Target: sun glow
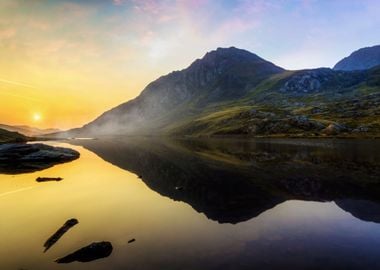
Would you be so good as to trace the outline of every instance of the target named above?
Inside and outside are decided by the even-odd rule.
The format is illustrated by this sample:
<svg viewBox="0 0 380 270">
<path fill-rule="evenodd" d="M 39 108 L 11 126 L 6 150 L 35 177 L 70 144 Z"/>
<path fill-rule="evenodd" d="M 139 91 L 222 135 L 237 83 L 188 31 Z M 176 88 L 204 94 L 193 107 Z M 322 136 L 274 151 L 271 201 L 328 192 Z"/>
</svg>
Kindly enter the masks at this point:
<svg viewBox="0 0 380 270">
<path fill-rule="evenodd" d="M 33 116 L 33 121 L 35 122 L 39 122 L 40 121 L 42 117 L 40 113 L 34 113 Z"/>
</svg>

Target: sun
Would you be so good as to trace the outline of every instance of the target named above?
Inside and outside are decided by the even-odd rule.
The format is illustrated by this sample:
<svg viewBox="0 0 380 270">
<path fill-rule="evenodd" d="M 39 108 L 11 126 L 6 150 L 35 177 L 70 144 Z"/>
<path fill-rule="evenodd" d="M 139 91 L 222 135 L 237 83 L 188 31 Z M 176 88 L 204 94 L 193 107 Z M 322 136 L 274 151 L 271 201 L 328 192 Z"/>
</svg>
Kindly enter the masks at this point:
<svg viewBox="0 0 380 270">
<path fill-rule="evenodd" d="M 38 122 L 42 119 L 42 117 L 40 113 L 34 113 L 33 116 L 33 121 Z"/>
</svg>

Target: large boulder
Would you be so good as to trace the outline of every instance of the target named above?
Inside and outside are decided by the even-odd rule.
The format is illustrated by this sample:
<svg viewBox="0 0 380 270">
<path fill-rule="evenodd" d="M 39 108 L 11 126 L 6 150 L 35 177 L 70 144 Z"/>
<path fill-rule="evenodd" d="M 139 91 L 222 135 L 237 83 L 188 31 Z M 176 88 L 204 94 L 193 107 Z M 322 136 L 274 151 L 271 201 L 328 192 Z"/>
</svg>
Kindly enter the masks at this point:
<svg viewBox="0 0 380 270">
<path fill-rule="evenodd" d="M 18 143 L 13 143 L 9 144 L 0 145 L 0 173 L 7 173 L 12 174 L 30 172 L 46 169 L 56 164 L 67 162 L 79 158 L 79 152 L 71 149 L 59 147 L 55 147 L 39 143 L 32 144 Z"/>
</svg>

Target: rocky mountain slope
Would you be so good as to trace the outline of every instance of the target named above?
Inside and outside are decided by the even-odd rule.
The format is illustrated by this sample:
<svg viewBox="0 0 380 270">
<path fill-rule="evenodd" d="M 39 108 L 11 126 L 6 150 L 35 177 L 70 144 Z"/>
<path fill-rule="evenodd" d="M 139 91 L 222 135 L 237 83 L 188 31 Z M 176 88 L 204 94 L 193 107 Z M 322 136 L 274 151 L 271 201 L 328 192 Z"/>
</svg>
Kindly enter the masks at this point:
<svg viewBox="0 0 380 270">
<path fill-rule="evenodd" d="M 120 134 L 125 135 L 176 135 L 205 136 L 228 135 L 263 136 L 333 136 L 337 135 L 352 136 L 362 135 L 373 136 L 380 134 L 380 67 L 366 70 L 350 71 L 343 71 L 324 68 L 308 70 L 287 71 L 247 51 L 233 48 L 220 48 L 207 54 L 194 62 L 186 69 L 168 74 L 149 84 L 137 98 L 106 112 L 92 122 L 79 129 L 71 130 L 58 136 L 96 136 Z"/>
<path fill-rule="evenodd" d="M 376 66 L 380 65 L 380 45 L 375 46 L 363 48 L 358 50 L 354 52 L 349 56 L 345 58 L 340 61 L 334 66 L 334 70 L 343 70 L 347 71 L 360 70 L 364 70 L 372 68 Z"/>
</svg>

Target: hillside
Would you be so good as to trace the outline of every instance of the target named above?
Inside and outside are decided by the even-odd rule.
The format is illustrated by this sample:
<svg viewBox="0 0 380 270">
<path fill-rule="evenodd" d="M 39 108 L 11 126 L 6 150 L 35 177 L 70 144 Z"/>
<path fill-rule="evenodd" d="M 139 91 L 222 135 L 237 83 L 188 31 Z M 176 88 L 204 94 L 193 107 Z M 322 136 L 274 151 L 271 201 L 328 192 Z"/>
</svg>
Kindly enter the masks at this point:
<svg viewBox="0 0 380 270">
<path fill-rule="evenodd" d="M 12 132 L 2 129 L 0 129 L 0 144 L 3 143 L 23 142 L 25 142 L 27 139 L 27 137 L 23 135 L 16 132 Z"/>
<path fill-rule="evenodd" d="M 380 65 L 380 45 L 375 46 L 363 48 L 358 50 L 354 52 L 349 56 L 345 58 L 340 61 L 334 66 L 334 70 L 342 70 L 347 71 L 360 70 L 364 70 L 372 68 L 376 66 Z"/>
<path fill-rule="evenodd" d="M 14 132 L 17 132 L 26 136 L 32 136 L 30 137 L 37 136 L 53 133 L 60 132 L 60 130 L 58 129 L 41 129 L 33 127 L 31 127 L 23 125 L 16 125 L 14 126 L 10 125 L 0 124 L 0 128 L 6 130 Z"/>
<path fill-rule="evenodd" d="M 61 136 L 79 136 L 126 135 L 153 135 L 204 136 L 227 135 L 262 136 L 378 136 L 380 132 L 380 68 L 348 72 L 324 68 L 308 70 L 287 71 L 247 51 L 232 47 L 216 50 L 208 53 L 201 59 L 196 60 L 186 69 L 168 74 L 149 84 L 137 98 L 104 113 L 94 121 L 81 128 L 58 134 Z"/>
</svg>

